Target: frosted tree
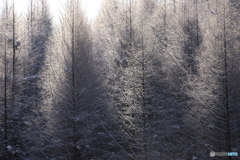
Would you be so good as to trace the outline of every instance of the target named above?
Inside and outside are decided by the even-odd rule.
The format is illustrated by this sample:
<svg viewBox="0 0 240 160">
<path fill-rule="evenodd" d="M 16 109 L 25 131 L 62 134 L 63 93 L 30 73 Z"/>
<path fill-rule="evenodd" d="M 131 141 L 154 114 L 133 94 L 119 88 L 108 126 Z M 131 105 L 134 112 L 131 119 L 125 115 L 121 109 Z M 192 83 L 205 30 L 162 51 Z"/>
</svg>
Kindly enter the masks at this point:
<svg viewBox="0 0 240 160">
<path fill-rule="evenodd" d="M 38 154 L 40 149 L 40 144 L 44 144 L 41 138 L 40 134 L 44 126 L 44 122 L 43 115 L 41 114 L 38 106 L 41 98 L 40 91 L 41 89 L 39 85 L 39 75 L 44 64 L 45 58 L 47 51 L 47 44 L 51 35 L 52 30 L 51 19 L 49 11 L 49 7 L 46 0 L 29 0 L 27 9 L 28 11 L 26 17 L 24 17 L 22 24 L 23 27 L 22 34 L 25 37 L 22 41 L 22 50 L 25 54 L 21 57 L 24 59 L 23 71 L 23 74 L 21 78 L 23 94 L 22 97 L 23 109 L 24 115 L 23 120 L 26 126 L 24 129 L 27 140 L 25 141 L 26 153 L 25 157 L 36 159 L 36 156 L 42 156 Z"/>
<path fill-rule="evenodd" d="M 165 1 L 157 2 L 157 8 L 152 17 L 150 27 L 153 35 L 152 38 L 152 51 L 157 62 L 153 64 L 155 76 L 151 79 L 152 83 L 151 87 L 154 88 L 153 93 L 152 93 L 155 98 L 152 104 L 155 108 L 154 113 L 156 116 L 155 122 L 158 126 L 155 132 L 157 136 L 156 141 L 159 142 L 164 142 L 156 146 L 158 153 L 158 157 L 173 159 L 186 157 L 188 153 L 189 148 L 184 149 L 184 146 L 191 146 L 189 138 L 186 133 L 189 128 L 184 122 L 186 97 L 185 94 L 187 85 L 185 84 L 187 73 L 188 75 L 185 65 L 184 41 L 186 41 L 186 35 L 182 27 L 185 24 L 181 21 L 184 14 L 181 9 L 182 3 L 173 1 L 173 3 Z M 177 153 L 173 155 L 169 154 L 172 152 Z"/>
<path fill-rule="evenodd" d="M 48 157 L 64 159 L 87 159 L 93 155 L 94 157 L 92 141 L 94 140 L 92 135 L 98 121 L 95 115 L 95 111 L 101 106 L 95 102 L 99 99 L 98 91 L 97 78 L 95 73 L 92 55 L 92 46 L 90 29 L 85 16 L 82 10 L 80 1 L 76 0 L 69 0 L 64 11 L 63 16 L 60 21 L 60 26 L 55 30 L 53 39 L 48 48 L 48 52 L 45 69 L 42 74 L 42 83 L 44 98 L 42 111 L 47 119 L 46 128 L 47 136 L 51 141 L 48 147 L 44 149 L 46 154 Z M 49 149 L 52 152 L 48 152 Z"/>
<path fill-rule="evenodd" d="M 174 87 L 174 78 L 170 70 L 180 68 L 185 69 L 181 65 L 181 54 L 177 54 L 177 49 L 181 50 L 181 39 L 174 43 L 174 37 L 169 38 L 173 44 L 168 46 L 164 45 L 168 42 L 166 36 L 168 32 L 167 19 L 166 15 L 167 9 L 167 3 L 162 3 L 166 5 L 160 13 L 154 9 L 163 5 L 155 1 L 140 1 L 137 3 L 134 1 L 119 2 L 111 1 L 103 10 L 102 16 L 99 23 L 106 26 L 102 30 L 105 34 L 104 38 L 108 40 L 101 43 L 102 53 L 106 62 L 108 70 L 109 86 L 111 115 L 116 119 L 116 123 L 112 124 L 115 127 L 106 126 L 106 130 L 111 131 L 110 135 L 116 144 L 122 151 L 116 151 L 114 155 L 125 154 L 125 159 L 156 159 L 169 157 L 165 149 L 167 147 L 160 144 L 172 131 L 181 126 L 179 122 L 175 122 L 177 118 L 173 118 L 172 122 L 167 125 L 163 125 L 168 118 L 163 113 L 168 112 L 170 117 L 170 112 L 174 110 L 170 106 L 174 106 L 177 100 L 172 104 L 170 99 L 171 91 L 176 90 L 180 90 L 181 87 Z M 103 14 L 107 11 L 113 11 L 115 19 L 111 18 L 111 14 Z M 165 142 L 169 144 L 169 152 L 177 148 L 172 147 L 170 142 Z M 171 66 L 170 61 L 173 61 L 177 63 Z M 179 32 L 182 33 L 181 28 L 177 28 Z M 161 32 L 158 29 L 166 29 Z M 171 87 L 168 86 L 172 80 Z M 160 16 L 156 16 L 161 13 L 164 13 Z M 164 22 L 160 21 L 165 17 Z M 179 96 L 172 96 L 173 99 Z M 175 49 L 174 46 L 175 44 L 178 44 Z M 175 93 L 182 94 L 179 92 L 175 91 Z M 162 52 L 166 50 L 167 48 L 168 52 Z M 173 112 L 179 114 L 182 112 Z M 163 137 L 163 132 L 166 133 Z M 159 27 L 161 25 L 164 27 Z M 167 109 L 169 107 L 169 112 Z"/>
<path fill-rule="evenodd" d="M 22 78 L 23 74 L 24 62 L 25 60 L 24 55 L 22 42 L 24 41 L 23 26 L 23 22 L 21 18 L 16 14 L 14 1 L 9 2 L 5 0 L 4 4 L 4 8 L 1 17 L 3 23 L 1 23 L 1 33 L 2 37 L 1 40 L 1 44 L 4 49 L 1 53 L 1 63 L 4 69 L 2 73 L 3 73 L 2 93 L 3 103 L 4 107 L 0 107 L 3 112 L 3 117 L 1 114 L 1 118 L 3 118 L 3 124 L 4 128 L 2 129 L 3 133 L 2 134 L 4 138 L 3 143 L 4 144 L 2 148 L 4 149 L 1 154 L 5 159 L 20 158 L 25 154 L 25 146 L 24 142 L 27 138 L 24 134 L 26 124 L 24 124 L 24 106 L 22 102 L 23 90 L 23 83 Z"/>
<path fill-rule="evenodd" d="M 229 20 L 227 34 L 227 38 L 228 62 L 227 60 L 228 66 L 228 77 L 229 89 L 228 87 L 229 93 L 229 112 L 230 118 L 229 116 L 230 125 L 231 147 L 231 151 L 236 151 L 240 149 L 239 140 L 239 136 L 238 134 L 240 129 L 239 124 L 238 122 L 240 118 L 239 116 L 240 112 L 239 101 L 239 96 L 240 88 L 239 90 L 240 85 L 238 80 L 240 75 L 239 68 L 239 59 L 240 57 L 238 53 L 239 53 L 240 47 L 238 38 L 239 36 L 239 26 L 238 28 L 240 21 L 239 16 L 238 16 L 240 12 L 239 11 L 240 2 L 238 1 L 230 1 L 230 3 L 228 3 L 229 7 L 230 7 L 228 17 Z"/>
<path fill-rule="evenodd" d="M 237 45 L 234 41 L 235 37 L 231 34 L 238 32 L 231 27 L 235 27 L 234 20 L 236 23 L 236 16 L 233 15 L 237 13 L 228 1 L 208 1 L 199 3 L 202 8 L 205 8 L 205 11 L 199 12 L 202 17 L 208 17 L 208 19 L 201 18 L 199 24 L 204 31 L 203 36 L 202 43 L 199 47 L 199 53 L 196 57 L 197 63 L 198 61 L 197 70 L 198 74 L 192 77 L 191 79 L 188 96 L 190 97 L 188 105 L 190 110 L 187 116 L 189 118 L 190 125 L 195 135 L 196 146 L 192 148 L 195 155 L 200 158 L 207 158 L 206 155 L 211 150 L 216 150 L 220 151 L 227 150 L 227 151 L 236 150 L 237 147 L 235 130 L 230 127 L 238 125 L 234 122 L 234 118 L 236 121 L 237 117 L 232 111 L 234 110 L 236 114 L 239 110 L 235 108 L 236 104 L 235 98 L 238 93 L 236 87 L 238 84 L 228 75 L 233 75 L 238 76 L 237 68 L 232 67 L 239 64 L 233 59 L 239 59 L 236 55 Z M 234 32 L 230 32 L 229 28 L 231 29 Z M 229 35 L 232 35 L 231 41 Z M 231 159 L 231 157 L 227 157 L 226 159 Z M 230 138 L 234 137 L 234 141 Z M 203 152 L 199 152 L 200 149 Z"/>
<path fill-rule="evenodd" d="M 28 46 L 27 49 L 28 55 L 28 59 L 27 64 L 24 70 L 25 72 L 25 77 L 31 77 L 26 80 L 26 84 L 25 95 L 28 95 L 29 101 L 38 101 L 38 100 L 40 96 L 38 92 L 39 92 L 39 88 L 37 86 L 37 81 L 38 75 L 41 70 L 41 68 L 44 64 L 45 57 L 46 53 L 47 44 L 52 31 L 52 18 L 49 12 L 49 8 L 48 4 L 46 0 L 29 0 L 27 17 L 25 25 L 26 29 L 26 34 Z"/>
</svg>

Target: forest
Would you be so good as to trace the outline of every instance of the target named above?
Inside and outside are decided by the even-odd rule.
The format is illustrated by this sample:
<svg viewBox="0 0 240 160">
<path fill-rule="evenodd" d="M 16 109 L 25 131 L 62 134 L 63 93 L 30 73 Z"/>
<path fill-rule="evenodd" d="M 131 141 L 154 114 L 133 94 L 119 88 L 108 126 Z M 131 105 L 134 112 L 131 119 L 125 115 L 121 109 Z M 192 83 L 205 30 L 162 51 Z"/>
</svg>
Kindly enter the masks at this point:
<svg viewBox="0 0 240 160">
<path fill-rule="evenodd" d="M 219 156 L 211 157 L 210 152 L 240 152 L 240 0 L 103 0 L 99 13 L 94 21 L 90 22 L 82 8 L 81 0 L 68 0 L 61 15 L 59 23 L 54 24 L 49 5 L 47 0 L 30 0 L 26 15 L 17 14 L 14 1 L 2 0 L 3 5 L 0 12 L 0 160 L 239 160 L 240 156 Z"/>
</svg>

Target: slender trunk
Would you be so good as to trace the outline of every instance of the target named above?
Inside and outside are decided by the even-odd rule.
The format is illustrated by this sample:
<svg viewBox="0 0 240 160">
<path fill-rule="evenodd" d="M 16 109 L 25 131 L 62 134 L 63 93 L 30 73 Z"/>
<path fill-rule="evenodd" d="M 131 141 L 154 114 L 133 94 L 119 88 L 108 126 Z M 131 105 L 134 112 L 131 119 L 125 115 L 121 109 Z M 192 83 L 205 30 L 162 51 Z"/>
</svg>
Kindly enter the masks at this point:
<svg viewBox="0 0 240 160">
<path fill-rule="evenodd" d="M 30 11 L 31 9 L 30 14 L 30 27 L 32 30 L 32 26 L 33 16 L 33 0 L 31 0 L 30 5 Z"/>
<path fill-rule="evenodd" d="M 77 140 L 77 123 L 75 118 L 76 108 L 75 90 L 75 7 L 73 2 L 72 7 L 73 11 L 72 16 L 72 43 L 71 41 L 72 47 L 71 45 L 72 49 L 72 54 L 71 52 L 72 60 L 72 95 L 73 109 L 74 113 L 73 111 L 74 120 L 73 129 L 74 138 L 73 136 L 74 152 L 74 160 L 77 160 L 78 158 Z"/>
<path fill-rule="evenodd" d="M 130 24 L 129 23 L 130 27 L 130 52 L 132 55 L 132 44 L 133 46 L 132 41 L 132 1 L 130 0 L 129 4 L 130 2 L 130 9 L 129 7 L 130 11 L 129 15 L 130 13 L 129 17 L 130 15 L 129 19 L 130 18 L 129 20 L 131 21 L 129 22 Z"/>
<path fill-rule="evenodd" d="M 41 19 L 40 28 L 40 33 L 42 33 L 47 32 L 43 30 L 45 29 L 44 26 L 45 25 L 44 22 L 45 20 L 43 19 L 47 18 L 43 16 L 45 15 L 44 12 L 46 11 L 44 11 L 46 8 L 46 0 L 42 0 L 41 3 L 41 17 L 40 15 Z"/>
<path fill-rule="evenodd" d="M 176 13 L 176 0 L 173 0 L 174 6 L 174 13 Z"/>
<path fill-rule="evenodd" d="M 197 46 L 199 46 L 199 23 L 198 10 L 198 0 L 196 0 L 196 30 L 197 36 L 196 43 L 197 41 Z"/>
<path fill-rule="evenodd" d="M 187 54 L 188 66 L 186 66 L 190 69 L 188 69 L 188 73 L 191 74 L 191 69 L 192 71 L 190 62 L 191 61 L 191 57 L 189 53 L 190 53 L 190 47 L 189 49 L 190 42 L 189 37 L 190 39 L 190 18 L 189 13 L 190 15 L 189 11 L 190 13 L 190 9 L 189 5 L 190 6 L 189 2 L 187 2 L 184 0 L 183 4 L 184 2 L 184 26 L 185 28 L 187 24 L 187 30 L 188 40 L 185 45 L 185 47 Z M 185 23 L 186 21 L 186 25 Z"/>
<path fill-rule="evenodd" d="M 186 9 L 184 0 L 182 0 L 182 13 L 183 11 L 182 18 L 182 24 L 184 28 L 186 24 L 185 25 L 186 21 Z"/>
<path fill-rule="evenodd" d="M 12 34 L 13 40 L 12 45 L 13 53 L 12 62 L 13 60 L 12 65 L 12 107 L 14 107 L 15 103 L 15 67 L 16 55 L 15 40 L 15 14 L 14 1 L 13 4 L 13 28 L 12 32 L 13 30 Z"/>
<path fill-rule="evenodd" d="M 5 73 L 4 78 L 4 141 L 5 153 L 9 152 L 7 151 L 8 141 L 8 114 L 7 99 L 7 42 L 5 38 L 5 46 L 4 61 L 4 75 Z M 6 157 L 5 157 L 5 160 L 9 159 Z"/>
<path fill-rule="evenodd" d="M 167 53 L 168 44 L 167 29 L 168 29 L 167 22 L 167 0 L 165 0 L 164 11 L 164 26 L 165 34 L 164 32 L 165 39 L 164 37 L 165 43 L 164 41 L 165 45 L 165 49 L 167 50 L 165 50 Z"/>
<path fill-rule="evenodd" d="M 8 149 L 7 150 L 8 143 L 8 114 L 7 93 L 7 73 L 8 75 L 7 70 L 7 42 L 6 38 L 8 37 L 5 37 L 4 52 L 4 139 L 5 155 L 5 160 L 8 160 L 8 155 L 7 157 Z M 5 16 L 6 23 L 8 20 L 8 4 L 6 0 L 6 18 Z M 7 32 L 8 27 L 7 29 L 7 23 L 6 25 L 5 28 Z"/>
<path fill-rule="evenodd" d="M 147 137 L 146 133 L 147 129 L 146 127 L 147 125 L 147 121 L 146 108 L 145 91 L 145 68 L 146 70 L 145 65 L 145 60 L 144 43 L 144 22 L 143 24 L 144 19 L 143 17 L 142 22 L 142 105 L 143 115 L 142 113 L 143 121 L 143 136 L 144 144 L 143 146 L 144 150 L 144 154 L 145 160 L 148 160 L 148 153 L 147 144 L 147 140 L 146 136 Z"/>
<path fill-rule="evenodd" d="M 187 20 L 188 24 L 188 26 L 187 33 L 188 31 L 188 36 L 192 36 L 190 34 L 190 12 L 189 14 L 190 10 L 190 5 L 188 1 L 188 7 L 187 12 L 188 16 L 187 14 L 188 18 Z M 190 48 L 189 47 L 190 43 L 188 40 L 187 51 L 188 56 L 191 56 L 190 55 Z M 189 70 L 190 72 L 191 74 L 191 70 Z M 191 67 L 192 66 L 188 67 L 191 68 Z M 187 4 L 186 3 L 186 5 L 187 5 Z M 189 58 L 190 58 L 191 57 L 189 57 Z"/>
<path fill-rule="evenodd" d="M 230 126 L 229 109 L 229 98 L 228 81 L 228 66 L 227 57 L 228 59 L 227 50 L 227 43 L 226 20 L 226 3 L 224 0 L 224 18 L 223 23 L 224 21 L 223 32 L 224 40 L 223 44 L 224 54 L 224 79 L 225 99 L 225 116 L 226 130 L 227 128 L 226 135 L 226 139 L 227 151 L 230 152 L 231 152 L 231 141 Z M 230 160 L 233 158 L 231 157 L 227 158 Z"/>
<path fill-rule="evenodd" d="M 15 94 L 16 90 L 15 92 L 16 87 L 15 89 L 16 86 L 15 86 L 16 66 L 16 45 L 15 47 L 16 41 L 16 31 L 15 24 L 16 26 L 15 21 L 15 5 L 14 0 L 13 0 L 12 4 L 13 8 L 12 13 L 13 11 L 13 21 L 11 22 L 13 22 L 12 26 L 13 24 L 12 35 L 13 39 L 12 46 L 13 55 L 12 60 L 13 61 L 12 64 L 12 106 L 11 106 L 14 110 L 15 104 L 15 96 L 16 92 Z M 17 159 L 17 154 L 14 154 L 14 158 Z M 15 118 L 14 121 L 16 121 Z"/>
</svg>

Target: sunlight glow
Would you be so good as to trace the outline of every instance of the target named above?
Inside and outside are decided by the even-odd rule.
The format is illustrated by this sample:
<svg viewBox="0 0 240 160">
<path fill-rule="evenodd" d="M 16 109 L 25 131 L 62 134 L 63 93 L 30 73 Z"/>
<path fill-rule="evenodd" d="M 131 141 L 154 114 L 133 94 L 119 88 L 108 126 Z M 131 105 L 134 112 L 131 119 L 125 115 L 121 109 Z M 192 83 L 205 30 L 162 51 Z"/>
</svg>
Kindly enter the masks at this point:
<svg viewBox="0 0 240 160">
<path fill-rule="evenodd" d="M 101 4 L 101 1 L 103 0 L 82 0 L 82 3 L 83 9 L 87 15 L 88 19 L 91 21 L 95 19 L 96 17 Z M 55 21 L 58 21 L 59 16 L 62 9 L 67 0 L 48 0 L 49 6 L 50 6 L 50 10 L 52 14 L 54 17 Z M 29 0 L 15 0 L 15 4 L 17 12 L 22 14 L 26 14 L 27 12 L 28 7 L 27 7 L 29 3 Z M 9 4 L 13 1 L 11 0 L 7 0 Z M 0 7 L 2 7 L 2 1 L 0 1 Z"/>
<path fill-rule="evenodd" d="M 86 13 L 89 19 L 90 20 L 94 20 L 96 17 L 100 8 L 101 2 L 101 0 L 83 0 L 83 6 L 84 10 Z"/>
</svg>

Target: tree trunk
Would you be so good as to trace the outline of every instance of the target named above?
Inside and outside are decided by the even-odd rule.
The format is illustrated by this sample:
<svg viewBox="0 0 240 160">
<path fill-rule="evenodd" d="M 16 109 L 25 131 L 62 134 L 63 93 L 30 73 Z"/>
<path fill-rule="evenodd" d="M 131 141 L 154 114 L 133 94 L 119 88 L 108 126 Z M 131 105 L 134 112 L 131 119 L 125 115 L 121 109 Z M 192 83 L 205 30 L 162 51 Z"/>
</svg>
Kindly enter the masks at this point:
<svg viewBox="0 0 240 160">
<path fill-rule="evenodd" d="M 229 98 L 228 81 L 228 63 L 227 42 L 226 19 L 226 4 L 225 0 L 224 1 L 224 20 L 223 33 L 224 39 L 223 43 L 224 59 L 224 94 L 225 102 L 224 104 L 225 112 L 224 116 L 225 115 L 226 133 L 226 140 L 227 152 L 231 152 L 231 139 L 230 126 L 229 109 Z M 231 156 L 227 159 L 231 160 L 232 158 Z"/>
</svg>

